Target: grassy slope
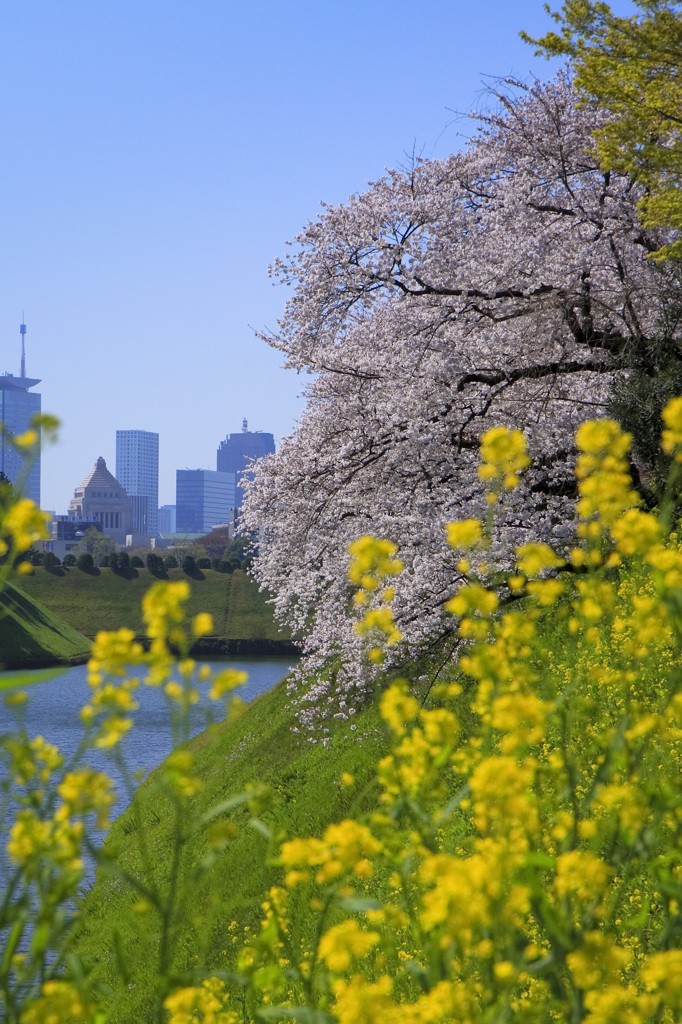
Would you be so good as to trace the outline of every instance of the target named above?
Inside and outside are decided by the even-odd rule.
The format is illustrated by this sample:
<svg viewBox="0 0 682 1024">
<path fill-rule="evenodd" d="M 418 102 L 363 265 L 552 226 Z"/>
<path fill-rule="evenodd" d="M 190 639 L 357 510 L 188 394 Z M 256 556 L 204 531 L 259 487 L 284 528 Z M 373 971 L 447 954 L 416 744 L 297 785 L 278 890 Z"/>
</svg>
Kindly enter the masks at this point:
<svg viewBox="0 0 682 1024">
<path fill-rule="evenodd" d="M 62 575 L 53 574 L 38 566 L 33 575 L 22 580 L 22 587 L 26 593 L 50 608 L 83 634 L 92 637 L 100 630 L 114 630 L 124 626 L 133 629 L 137 635 L 144 633 L 141 611 L 142 597 L 156 579 L 145 569 L 133 570 L 130 579 L 117 574 L 108 568 L 102 568 L 93 576 L 75 568 L 61 570 Z M 254 581 L 242 571 L 224 574 L 211 570 L 203 570 L 204 579 L 189 579 L 192 593 L 187 607 L 191 616 L 202 610 L 213 615 L 216 634 L 227 639 L 288 639 L 275 625 L 270 607 Z M 172 580 L 189 580 L 181 569 L 169 570 L 168 578 Z"/>
<path fill-rule="evenodd" d="M 12 585 L 6 585 L 0 596 L 0 665 L 7 667 L 34 666 L 47 665 L 81 658 L 89 652 L 90 645 L 88 639 L 39 601 L 30 597 Z"/>
<path fill-rule="evenodd" d="M 205 789 L 194 797 L 193 811 L 199 814 L 256 781 L 270 786 L 273 800 L 262 816 L 290 836 L 320 835 L 329 822 L 345 818 L 368 797 L 357 797 L 371 777 L 378 757 L 387 748 L 387 735 L 374 706 L 355 718 L 355 731 L 347 723 L 335 728 L 330 747 L 311 743 L 292 729 L 293 717 L 284 682 L 252 703 L 239 720 L 203 734 L 191 742 L 196 755 L 196 770 Z M 261 915 L 260 904 L 269 886 L 281 880 L 276 870 L 264 867 L 265 840 L 248 825 L 249 811 L 244 806 L 228 816 L 238 829 L 203 880 L 193 880 L 193 868 L 210 852 L 205 834 L 193 836 L 183 847 L 184 878 L 181 903 L 190 924 L 179 937 L 176 970 L 187 970 L 196 955 L 215 966 L 231 961 L 232 941 L 242 940 L 244 927 L 256 927 Z M 134 1023 L 148 1018 L 155 975 L 156 945 L 148 929 L 153 913 L 134 914 L 134 891 L 117 879 L 100 880 L 86 901 L 85 921 L 77 939 L 77 948 L 93 963 L 96 976 L 104 983 L 117 988 L 115 947 L 119 945 L 132 969 L 119 996 L 120 1003 L 112 1021 Z M 153 774 L 139 791 L 132 806 L 112 826 L 106 848 L 119 864 L 150 883 L 166 881 L 172 846 L 172 818 L 169 800 L 157 790 Z M 350 771 L 356 779 L 351 791 L 340 785 L 341 772 Z"/>
</svg>

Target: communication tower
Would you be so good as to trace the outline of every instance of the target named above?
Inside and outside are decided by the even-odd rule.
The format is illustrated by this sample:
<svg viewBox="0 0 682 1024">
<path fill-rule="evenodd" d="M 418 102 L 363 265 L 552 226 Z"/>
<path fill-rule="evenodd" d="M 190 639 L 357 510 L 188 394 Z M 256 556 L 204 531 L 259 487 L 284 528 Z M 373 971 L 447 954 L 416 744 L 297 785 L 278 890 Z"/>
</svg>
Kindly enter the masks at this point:
<svg viewBox="0 0 682 1024">
<path fill-rule="evenodd" d="M 22 322 L 20 325 L 20 331 L 22 347 L 21 360 L 21 379 L 26 377 L 25 348 L 25 344 L 26 326 L 24 320 L 24 315 L 22 310 Z"/>
</svg>

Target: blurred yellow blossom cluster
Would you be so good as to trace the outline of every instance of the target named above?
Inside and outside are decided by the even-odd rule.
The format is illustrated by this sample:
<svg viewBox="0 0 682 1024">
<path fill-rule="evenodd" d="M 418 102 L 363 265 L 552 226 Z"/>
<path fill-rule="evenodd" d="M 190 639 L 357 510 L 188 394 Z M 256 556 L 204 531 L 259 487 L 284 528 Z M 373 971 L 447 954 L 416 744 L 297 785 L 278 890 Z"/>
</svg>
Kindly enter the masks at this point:
<svg viewBox="0 0 682 1024">
<path fill-rule="evenodd" d="M 479 478 L 489 484 L 489 490 L 487 496 L 488 503 L 492 505 L 497 501 L 501 489 L 514 489 L 520 481 L 520 473 L 530 465 L 530 459 L 526 450 L 526 439 L 520 430 L 501 426 L 492 428 L 483 435 L 480 446 L 481 462 L 478 472 Z"/>
<path fill-rule="evenodd" d="M 34 543 L 49 539 L 48 525 L 50 517 L 30 499 L 22 496 L 21 492 L 29 471 L 40 451 L 41 442 L 55 440 L 59 421 L 49 414 L 33 415 L 30 428 L 20 435 L 12 435 L 0 422 L 0 433 L 4 444 L 15 448 L 22 457 L 23 467 L 14 485 L 5 484 L 0 487 L 0 559 L 4 559 L 4 564 L 0 571 L 0 585 L 6 580 L 13 565 L 20 574 L 32 572 L 31 563 L 21 559 Z"/>
<path fill-rule="evenodd" d="M 363 536 L 349 546 L 351 561 L 348 572 L 351 582 L 366 591 L 374 591 L 386 577 L 400 574 L 403 568 L 402 562 L 396 557 L 397 549 L 392 542 L 371 536 Z"/>
<path fill-rule="evenodd" d="M 228 1024 L 238 1024 L 240 1017 L 235 1011 L 225 1011 L 224 1006 L 226 991 L 224 983 L 217 979 L 212 978 L 205 981 L 200 985 L 178 989 L 166 999 L 164 1004 L 169 1013 L 168 1024 Z"/>
<path fill-rule="evenodd" d="M 639 496 L 632 486 L 627 457 L 632 439 L 631 435 L 622 431 L 614 420 L 587 421 L 578 428 L 576 441 L 580 454 L 575 468 L 580 494 L 577 510 L 582 522 L 578 527 L 578 537 L 596 540 L 619 519 L 623 512 L 639 503 Z"/>
<path fill-rule="evenodd" d="M 674 455 L 675 462 L 682 462 L 682 397 L 678 397 L 669 402 L 663 412 L 663 419 L 665 426 L 662 435 L 661 449 L 668 455 Z"/>
<path fill-rule="evenodd" d="M 363 536 L 349 546 L 350 561 L 348 575 L 351 582 L 357 586 L 353 603 L 364 612 L 355 624 L 355 630 L 358 635 L 373 640 L 378 637 L 382 643 L 372 643 L 368 654 L 369 660 L 378 665 L 385 659 L 381 644 L 395 645 L 401 640 L 401 634 L 395 623 L 394 614 L 390 606 L 395 596 L 395 589 L 391 586 L 382 586 L 386 578 L 398 575 L 402 572 L 403 564 L 396 556 L 397 546 L 391 541 L 370 536 Z"/>
</svg>

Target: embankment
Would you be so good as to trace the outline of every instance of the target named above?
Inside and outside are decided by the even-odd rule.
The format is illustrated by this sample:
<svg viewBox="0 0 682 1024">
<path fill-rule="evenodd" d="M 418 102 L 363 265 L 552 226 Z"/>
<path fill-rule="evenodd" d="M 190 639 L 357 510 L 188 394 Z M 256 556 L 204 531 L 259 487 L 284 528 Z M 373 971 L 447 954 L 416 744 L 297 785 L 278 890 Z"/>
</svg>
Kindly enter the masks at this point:
<svg viewBox="0 0 682 1024">
<path fill-rule="evenodd" d="M 273 618 L 271 607 L 255 582 L 243 571 L 226 574 L 204 569 L 190 578 L 180 569 L 170 569 L 163 579 L 186 580 L 192 591 L 186 608 L 190 617 L 200 612 L 210 612 L 214 623 L 214 632 L 197 644 L 193 653 L 200 657 L 255 655 L 284 655 L 298 652 L 289 635 L 279 629 Z M 73 629 L 91 639 L 101 630 L 110 631 L 126 627 L 142 638 L 145 632 L 141 608 L 143 595 L 158 578 L 144 568 L 132 569 L 122 573 L 104 567 L 88 573 L 74 567 L 47 571 L 42 567 L 36 567 L 35 572 L 21 581 L 22 590 L 66 621 Z"/>
</svg>

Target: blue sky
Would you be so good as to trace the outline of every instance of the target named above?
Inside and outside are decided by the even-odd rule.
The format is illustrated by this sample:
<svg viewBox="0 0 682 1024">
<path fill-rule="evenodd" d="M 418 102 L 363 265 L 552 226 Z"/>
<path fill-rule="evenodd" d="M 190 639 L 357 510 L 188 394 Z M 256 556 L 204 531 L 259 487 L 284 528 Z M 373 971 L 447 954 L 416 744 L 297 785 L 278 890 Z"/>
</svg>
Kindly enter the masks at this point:
<svg viewBox="0 0 682 1024">
<path fill-rule="evenodd" d="M 300 413 L 305 379 L 280 368 L 281 356 L 254 337 L 253 329 L 274 328 L 287 294 L 268 279 L 267 266 L 306 222 L 318 214 L 320 201 L 339 203 L 415 151 L 434 158 L 461 147 L 471 125 L 456 114 L 485 107 L 484 76 L 550 76 L 552 67 L 518 39 L 519 29 L 541 34 L 550 24 L 541 2 L 434 0 L 247 0 L 5 0 L 0 9 L 1 157 L 0 371 L 19 372 L 21 311 L 26 310 L 28 375 L 42 378 L 43 408 L 62 417 L 61 441 L 43 455 L 43 506 L 63 512 L 75 488 L 101 454 L 115 472 L 115 429 L 149 429 L 160 433 L 160 503 L 174 503 L 175 468 L 215 468 L 215 448 L 248 417 L 250 428 L 288 435 Z"/>
</svg>

